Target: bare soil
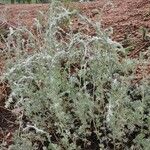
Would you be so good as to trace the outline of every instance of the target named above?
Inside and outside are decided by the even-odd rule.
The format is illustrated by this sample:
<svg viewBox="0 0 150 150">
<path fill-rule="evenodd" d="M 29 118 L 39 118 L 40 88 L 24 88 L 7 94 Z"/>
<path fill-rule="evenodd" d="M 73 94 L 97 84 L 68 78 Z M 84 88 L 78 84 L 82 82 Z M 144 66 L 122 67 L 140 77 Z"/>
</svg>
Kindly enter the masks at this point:
<svg viewBox="0 0 150 150">
<path fill-rule="evenodd" d="M 113 27 L 113 33 L 112 38 L 117 41 L 122 43 L 125 48 L 129 49 L 128 56 L 132 58 L 138 57 L 141 51 L 145 52 L 146 58 L 147 60 L 148 58 L 147 50 L 150 45 L 150 39 L 147 35 L 150 29 L 150 0 L 112 0 L 112 4 L 104 5 L 106 1 L 104 0 L 97 0 L 99 1 L 92 2 L 78 3 L 74 3 L 70 4 L 70 8 L 75 8 L 94 20 L 99 21 L 97 17 L 97 9 L 99 13 L 103 9 L 101 16 L 101 24 L 103 28 Z M 24 4 L 22 5 L 0 5 L 0 29 L 4 26 L 8 31 L 9 27 L 16 27 L 22 24 L 29 27 L 33 26 L 34 18 L 36 18 L 38 10 L 47 10 L 49 5 L 43 4 Z M 12 132 L 16 129 L 17 125 L 15 123 L 15 116 L 11 111 L 4 108 L 4 103 L 7 98 L 10 92 L 10 89 L 7 83 L 0 83 L 0 143 L 3 139 L 8 144 L 11 140 Z M 140 79 L 143 77 L 142 73 L 145 72 L 148 77 L 150 74 L 150 65 L 146 68 L 142 68 L 140 65 L 137 69 L 138 79 Z M 1 52 L 3 51 L 4 45 L 2 41 L 0 41 L 0 76 L 4 67 L 5 61 L 2 56 Z M 80 25 L 78 20 L 74 20 L 74 27 L 77 31 Z M 89 34 L 94 34 L 92 30 L 89 30 Z M 147 32 L 145 35 L 145 30 Z"/>
</svg>

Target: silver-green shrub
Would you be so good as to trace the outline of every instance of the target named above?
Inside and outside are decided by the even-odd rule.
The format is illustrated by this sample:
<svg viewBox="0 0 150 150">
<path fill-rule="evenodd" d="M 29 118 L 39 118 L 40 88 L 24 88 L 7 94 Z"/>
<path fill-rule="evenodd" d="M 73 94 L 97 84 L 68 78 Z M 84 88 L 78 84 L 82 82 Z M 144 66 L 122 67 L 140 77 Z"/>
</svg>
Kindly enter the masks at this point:
<svg viewBox="0 0 150 150">
<path fill-rule="evenodd" d="M 34 150 L 38 149 L 49 150 L 78 150 L 82 149 L 86 150 L 111 149 L 149 149 L 149 141 L 148 134 L 150 130 L 149 126 L 150 122 L 149 109 L 150 88 L 146 78 L 138 85 L 132 85 L 132 81 L 134 77 L 137 61 L 127 58 L 123 47 L 118 43 L 111 40 L 109 32 L 101 28 L 100 23 L 94 22 L 75 11 L 71 12 L 63 7 L 61 3 L 55 2 L 50 5 L 49 11 L 45 14 L 40 12 L 39 18 L 35 19 L 34 32 L 27 30 L 24 26 L 12 31 L 6 40 L 7 48 L 7 55 L 10 55 L 7 65 L 7 69 L 2 78 L 8 80 L 12 90 L 5 107 L 12 109 L 17 108 L 22 108 L 22 112 L 18 117 L 18 122 L 20 126 L 14 137 L 14 144 L 10 146 L 10 150 Z M 96 36 L 91 36 L 81 31 L 74 33 L 71 21 L 73 17 L 78 18 L 85 26 L 91 27 L 96 31 Z M 26 33 L 28 38 L 24 39 L 23 33 Z M 65 23 L 66 27 L 61 27 Z M 28 49 L 32 50 L 28 54 Z"/>
</svg>

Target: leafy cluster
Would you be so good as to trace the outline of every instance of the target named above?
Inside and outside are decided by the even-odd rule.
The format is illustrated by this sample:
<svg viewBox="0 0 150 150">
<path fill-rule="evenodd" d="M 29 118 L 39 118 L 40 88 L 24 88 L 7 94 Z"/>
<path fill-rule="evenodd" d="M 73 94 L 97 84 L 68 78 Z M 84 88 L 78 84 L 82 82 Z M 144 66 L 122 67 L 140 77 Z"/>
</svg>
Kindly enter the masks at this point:
<svg viewBox="0 0 150 150">
<path fill-rule="evenodd" d="M 34 32 L 28 30 L 22 27 L 12 31 L 6 40 L 7 44 L 7 55 L 10 54 L 11 58 L 8 63 L 6 72 L 3 78 L 8 80 L 12 90 L 5 107 L 12 109 L 17 108 L 22 108 L 21 114 L 18 117 L 18 122 L 20 126 L 14 137 L 14 142 L 10 147 L 11 150 L 34 150 L 38 149 L 47 150 L 83 150 L 114 149 L 150 149 L 149 141 L 150 121 L 149 107 L 150 89 L 147 79 L 143 79 L 139 85 L 132 84 L 135 72 L 136 60 L 132 60 L 126 57 L 123 47 L 118 43 L 111 40 L 109 31 L 101 28 L 100 23 L 92 21 L 76 12 L 71 12 L 63 7 L 61 3 L 55 2 L 50 5 L 49 11 L 46 14 L 40 13 L 41 15 L 35 21 Z M 97 35 L 91 36 L 81 31 L 73 32 L 71 21 L 73 17 L 77 17 L 86 26 L 92 27 Z M 65 30 L 61 25 L 67 21 Z M 24 40 L 25 33 L 27 37 Z M 47 20 L 46 24 L 43 20 Z"/>
</svg>

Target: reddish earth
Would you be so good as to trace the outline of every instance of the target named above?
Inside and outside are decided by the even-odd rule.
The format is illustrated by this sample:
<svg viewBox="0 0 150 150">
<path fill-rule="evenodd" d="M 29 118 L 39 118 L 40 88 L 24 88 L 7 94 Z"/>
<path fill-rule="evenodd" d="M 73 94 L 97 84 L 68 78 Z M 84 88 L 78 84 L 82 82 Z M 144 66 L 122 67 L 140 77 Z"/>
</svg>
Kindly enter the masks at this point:
<svg viewBox="0 0 150 150">
<path fill-rule="evenodd" d="M 145 58 L 148 59 L 148 55 L 147 51 L 150 44 L 149 32 L 150 26 L 150 0 L 112 0 L 112 4 L 108 4 L 107 6 L 103 7 L 103 11 L 101 15 L 102 17 L 102 27 L 106 28 L 107 27 L 113 27 L 114 32 L 112 36 L 114 40 L 121 42 L 125 48 L 130 48 L 130 51 L 128 52 L 128 56 L 133 58 L 138 56 L 141 51 L 146 52 Z M 33 25 L 34 18 L 36 17 L 39 10 L 46 10 L 48 7 L 48 5 L 38 4 L 26 4 L 22 5 L 0 5 L 0 30 L 3 25 L 7 29 L 10 27 L 16 27 L 21 24 L 27 25 L 29 27 Z M 4 83 L 0 83 L 0 130 L 2 129 L 3 132 L 0 131 L 0 141 L 4 138 L 7 142 L 9 138 L 10 140 L 12 129 L 16 127 L 14 123 L 15 118 L 10 111 L 4 108 L 4 101 L 6 100 L 6 96 L 10 91 L 8 85 Z M 96 8 L 100 12 L 106 1 L 104 0 L 98 0 L 98 1 L 86 3 L 72 3 L 70 6 L 79 10 L 84 14 L 85 14 L 94 20 L 97 20 L 97 13 Z M 0 40 L 0 75 L 4 67 L 4 62 L 2 54 L 4 44 Z M 139 66 L 137 72 L 139 78 L 142 78 L 141 74 L 144 70 L 149 77 L 150 73 L 150 64 L 147 68 L 143 68 Z M 74 20 L 75 29 L 79 27 L 78 20 Z M 93 34 L 93 30 L 89 30 L 89 34 Z M 147 32 L 145 35 L 145 31 Z"/>
</svg>

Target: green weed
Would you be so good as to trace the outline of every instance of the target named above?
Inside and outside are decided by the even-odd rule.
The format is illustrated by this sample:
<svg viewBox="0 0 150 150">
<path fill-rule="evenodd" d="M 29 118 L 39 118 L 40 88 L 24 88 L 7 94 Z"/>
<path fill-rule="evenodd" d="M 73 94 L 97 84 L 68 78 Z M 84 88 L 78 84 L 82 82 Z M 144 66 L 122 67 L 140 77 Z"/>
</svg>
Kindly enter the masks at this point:
<svg viewBox="0 0 150 150">
<path fill-rule="evenodd" d="M 136 70 L 137 61 L 125 57 L 120 61 L 118 52 L 122 52 L 125 56 L 125 51 L 121 44 L 111 40 L 110 36 L 101 27 L 99 22 L 94 22 L 78 13 L 71 12 L 63 7 L 60 2 L 53 2 L 48 11 L 44 16 L 48 23 L 43 25 L 41 21 L 36 20 L 36 34 L 35 34 L 23 27 L 16 29 L 6 40 L 7 48 L 7 56 L 11 52 L 15 55 L 15 60 L 10 58 L 7 64 L 7 70 L 3 75 L 3 80 L 8 80 L 12 90 L 6 103 L 6 107 L 10 109 L 21 107 L 23 110 L 17 120 L 20 125 L 14 137 L 14 142 L 10 147 L 11 150 L 35 150 L 39 149 L 48 150 L 83 150 L 88 149 L 92 150 L 105 149 L 149 149 L 149 139 L 148 135 L 150 131 L 149 103 L 150 91 L 148 79 L 143 79 L 139 85 L 131 84 L 134 78 L 134 74 Z M 76 15 L 80 21 L 84 21 L 87 26 L 92 26 L 96 32 L 96 36 L 90 36 L 85 33 L 80 32 L 74 33 L 71 25 L 67 26 L 68 32 L 63 36 L 60 24 L 67 20 L 67 24 L 71 19 L 72 14 Z M 28 36 L 25 43 L 23 43 L 22 35 L 25 31 Z M 9 45 L 13 40 L 17 41 L 14 47 Z M 32 49 L 30 54 L 26 53 L 28 48 Z"/>
</svg>

